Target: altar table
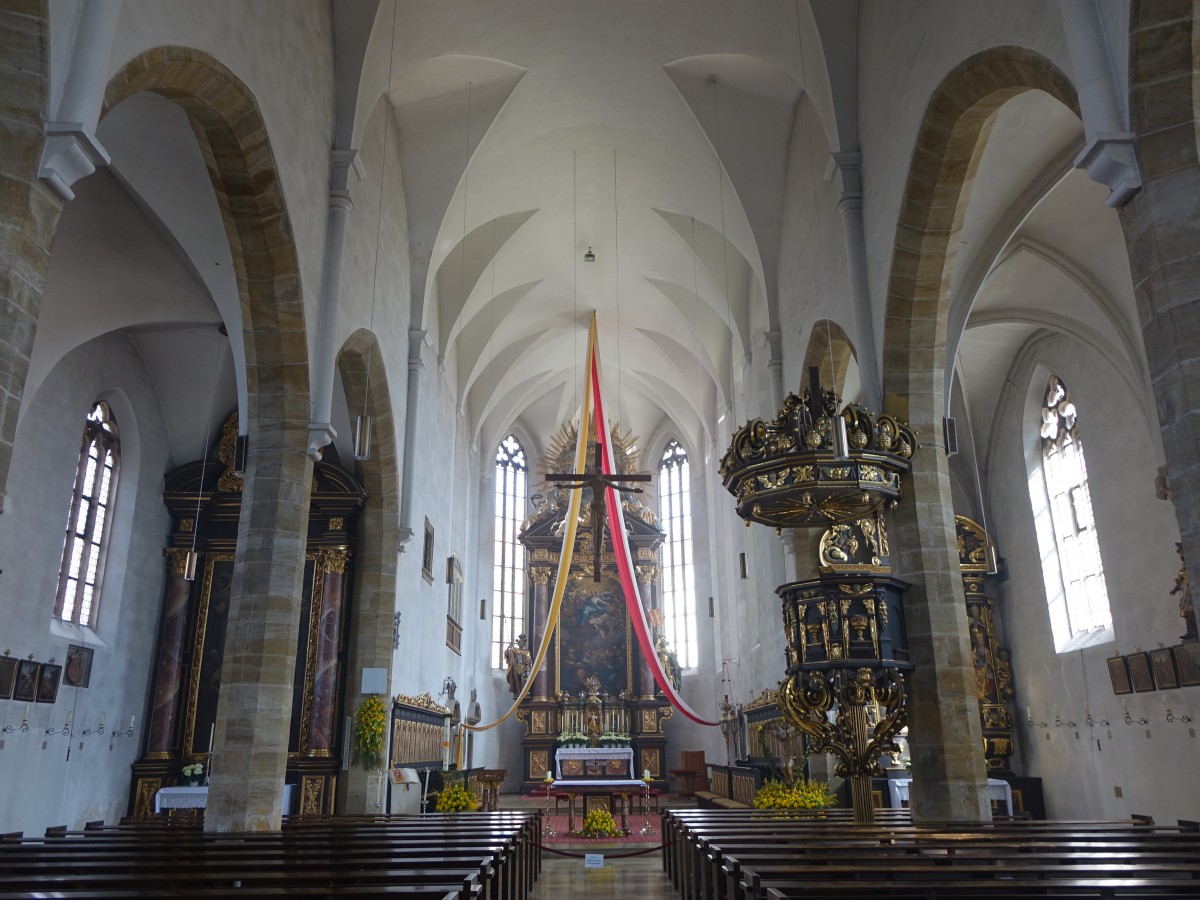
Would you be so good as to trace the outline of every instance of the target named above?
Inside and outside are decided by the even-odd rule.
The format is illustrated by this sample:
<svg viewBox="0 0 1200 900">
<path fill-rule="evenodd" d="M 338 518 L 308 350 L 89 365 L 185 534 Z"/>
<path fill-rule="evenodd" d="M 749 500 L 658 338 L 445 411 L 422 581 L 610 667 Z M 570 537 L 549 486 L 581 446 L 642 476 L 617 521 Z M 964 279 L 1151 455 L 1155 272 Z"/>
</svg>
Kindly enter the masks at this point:
<svg viewBox="0 0 1200 900">
<path fill-rule="evenodd" d="M 574 802 L 576 796 L 607 796 L 621 798 L 620 811 L 621 817 L 620 822 L 622 829 L 627 831 L 627 815 L 630 796 L 643 795 L 648 786 L 644 781 L 636 779 L 557 779 L 550 785 L 550 792 L 566 793 L 569 798 L 568 831 L 574 831 Z"/>
<path fill-rule="evenodd" d="M 561 748 L 556 751 L 556 778 L 579 779 L 588 776 L 595 778 L 633 778 L 633 749 L 628 747 L 605 748 L 601 747 L 589 748 Z"/>
<path fill-rule="evenodd" d="M 166 810 L 189 809 L 205 809 L 207 805 L 208 786 L 176 786 L 159 789 L 154 798 L 154 810 L 156 814 Z M 283 814 L 288 815 L 293 813 L 293 798 L 295 785 L 284 785 L 284 796 Z"/>
<path fill-rule="evenodd" d="M 988 779 L 988 788 L 989 800 L 1003 803 L 1008 815 L 1012 816 L 1012 800 L 1011 787 L 1008 782 L 1000 779 Z M 910 787 L 912 779 L 891 779 L 888 783 L 893 808 L 899 808 L 908 804 Z"/>
</svg>

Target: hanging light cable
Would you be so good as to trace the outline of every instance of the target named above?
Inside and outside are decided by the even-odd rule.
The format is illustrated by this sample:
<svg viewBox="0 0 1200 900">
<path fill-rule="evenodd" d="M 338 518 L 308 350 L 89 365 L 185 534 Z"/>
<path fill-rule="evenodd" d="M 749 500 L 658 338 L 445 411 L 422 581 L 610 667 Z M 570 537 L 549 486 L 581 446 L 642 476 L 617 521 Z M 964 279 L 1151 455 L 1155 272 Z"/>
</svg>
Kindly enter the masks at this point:
<svg viewBox="0 0 1200 900">
<path fill-rule="evenodd" d="M 197 548 L 200 529 L 200 517 L 212 428 L 212 418 L 220 374 L 224 347 L 224 337 L 226 333 L 223 323 L 218 330 L 218 347 L 210 397 L 210 403 L 204 425 L 204 440 L 202 456 L 202 465 L 197 488 L 196 510 L 192 527 L 192 545 L 186 556 L 183 576 L 186 581 L 194 581 L 198 567 L 199 555 Z"/>
<path fill-rule="evenodd" d="M 355 461 L 365 461 L 370 459 L 372 430 L 372 418 L 369 412 L 369 394 L 374 345 L 375 341 L 374 330 L 381 237 L 382 216 L 386 186 L 389 138 L 391 129 L 390 117 L 384 116 L 379 206 L 377 212 L 376 242 L 372 281 L 370 324 L 371 339 L 369 344 L 364 375 L 364 394 L 361 413 L 356 417 L 354 432 L 353 453 Z M 395 44 L 396 18 L 396 5 L 394 1 L 388 72 L 385 95 L 389 97 L 392 84 Z"/>
</svg>

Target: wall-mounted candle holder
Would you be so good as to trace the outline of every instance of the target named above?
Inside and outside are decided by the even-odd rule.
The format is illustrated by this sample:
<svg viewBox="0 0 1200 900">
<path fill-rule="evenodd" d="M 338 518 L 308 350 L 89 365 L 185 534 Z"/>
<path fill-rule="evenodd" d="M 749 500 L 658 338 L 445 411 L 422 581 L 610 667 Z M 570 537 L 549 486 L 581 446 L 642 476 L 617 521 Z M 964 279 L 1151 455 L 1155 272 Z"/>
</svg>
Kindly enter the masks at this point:
<svg viewBox="0 0 1200 900">
<path fill-rule="evenodd" d="M 1131 726 L 1136 724 L 1142 726 L 1149 724 L 1148 720 L 1143 717 L 1133 718 L 1128 709 L 1127 703 L 1123 701 L 1122 706 L 1125 724 Z"/>
<path fill-rule="evenodd" d="M 112 737 L 116 738 L 123 737 L 132 737 L 134 734 L 134 727 L 136 720 L 136 716 L 131 716 L 127 729 L 122 730 L 118 728 L 112 731 Z"/>
</svg>

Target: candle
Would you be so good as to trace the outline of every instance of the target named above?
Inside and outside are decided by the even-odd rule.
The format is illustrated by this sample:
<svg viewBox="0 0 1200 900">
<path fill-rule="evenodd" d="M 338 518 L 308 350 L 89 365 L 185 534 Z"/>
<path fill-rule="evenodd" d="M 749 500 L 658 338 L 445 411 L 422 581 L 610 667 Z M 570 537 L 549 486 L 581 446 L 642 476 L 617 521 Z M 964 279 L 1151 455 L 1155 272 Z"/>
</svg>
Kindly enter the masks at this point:
<svg viewBox="0 0 1200 900">
<path fill-rule="evenodd" d="M 129 727 L 131 730 L 134 726 L 136 719 L 136 715 L 131 715 L 130 724 L 129 722 Z"/>
<path fill-rule="evenodd" d="M 1054 720 L 1058 720 L 1059 716 L 1058 715 L 1058 709 L 1057 704 L 1054 704 L 1052 709 Z"/>
<path fill-rule="evenodd" d="M 1090 703 L 1085 702 L 1085 716 L 1090 719 L 1091 716 Z"/>
<path fill-rule="evenodd" d="M 643 779 L 648 780 L 652 777 L 650 771 L 647 767 L 643 773 Z"/>
<path fill-rule="evenodd" d="M 1165 710 L 1169 712 L 1170 709 L 1167 696 L 1164 694 L 1161 699 Z"/>
<path fill-rule="evenodd" d="M 69 728 L 72 721 L 73 711 L 68 711 L 67 714 L 64 726 L 64 728 Z"/>
<path fill-rule="evenodd" d="M 1027 705 L 1026 710 L 1027 720 L 1032 721 L 1031 707 Z"/>
<path fill-rule="evenodd" d="M 22 725 L 28 724 L 29 708 L 28 704 L 25 707 L 22 721 Z"/>
<path fill-rule="evenodd" d="M 102 710 L 102 712 L 99 719 L 99 726 L 103 726 L 105 722 L 105 714 Z"/>
<path fill-rule="evenodd" d="M 208 754 L 211 756 L 213 748 L 215 733 L 215 722 L 210 727 L 210 739 L 208 747 Z"/>
<path fill-rule="evenodd" d="M 1128 707 L 1126 701 L 1122 701 L 1122 708 L 1123 712 L 1127 717 L 1129 714 Z"/>
<path fill-rule="evenodd" d="M 553 780 L 552 772 L 548 769 L 545 774 L 545 778 L 548 782 L 549 781 Z"/>
</svg>

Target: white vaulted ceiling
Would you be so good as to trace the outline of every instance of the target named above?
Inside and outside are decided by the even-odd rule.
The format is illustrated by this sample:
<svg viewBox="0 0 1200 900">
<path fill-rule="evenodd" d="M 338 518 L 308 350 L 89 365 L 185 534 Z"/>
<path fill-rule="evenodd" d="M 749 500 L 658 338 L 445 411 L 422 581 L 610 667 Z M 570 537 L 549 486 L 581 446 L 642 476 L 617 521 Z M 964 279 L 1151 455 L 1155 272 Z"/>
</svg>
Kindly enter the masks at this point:
<svg viewBox="0 0 1200 900">
<path fill-rule="evenodd" d="M 577 410 L 588 321 L 597 313 L 609 405 L 627 429 L 645 436 L 667 418 L 687 441 L 707 441 L 759 333 L 770 327 L 787 155 L 797 100 L 802 92 L 797 6 L 791 2 L 764 2 L 751 17 L 725 1 L 672 4 L 629 2 L 426 3 L 399 2 L 389 95 L 395 109 L 410 226 L 413 326 L 425 328 L 476 440 L 488 447 L 518 420 L 533 434 L 546 437 Z M 390 36 L 392 10 L 384 3 L 375 29 Z M 597 261 L 582 261 L 590 246 Z"/>
</svg>

